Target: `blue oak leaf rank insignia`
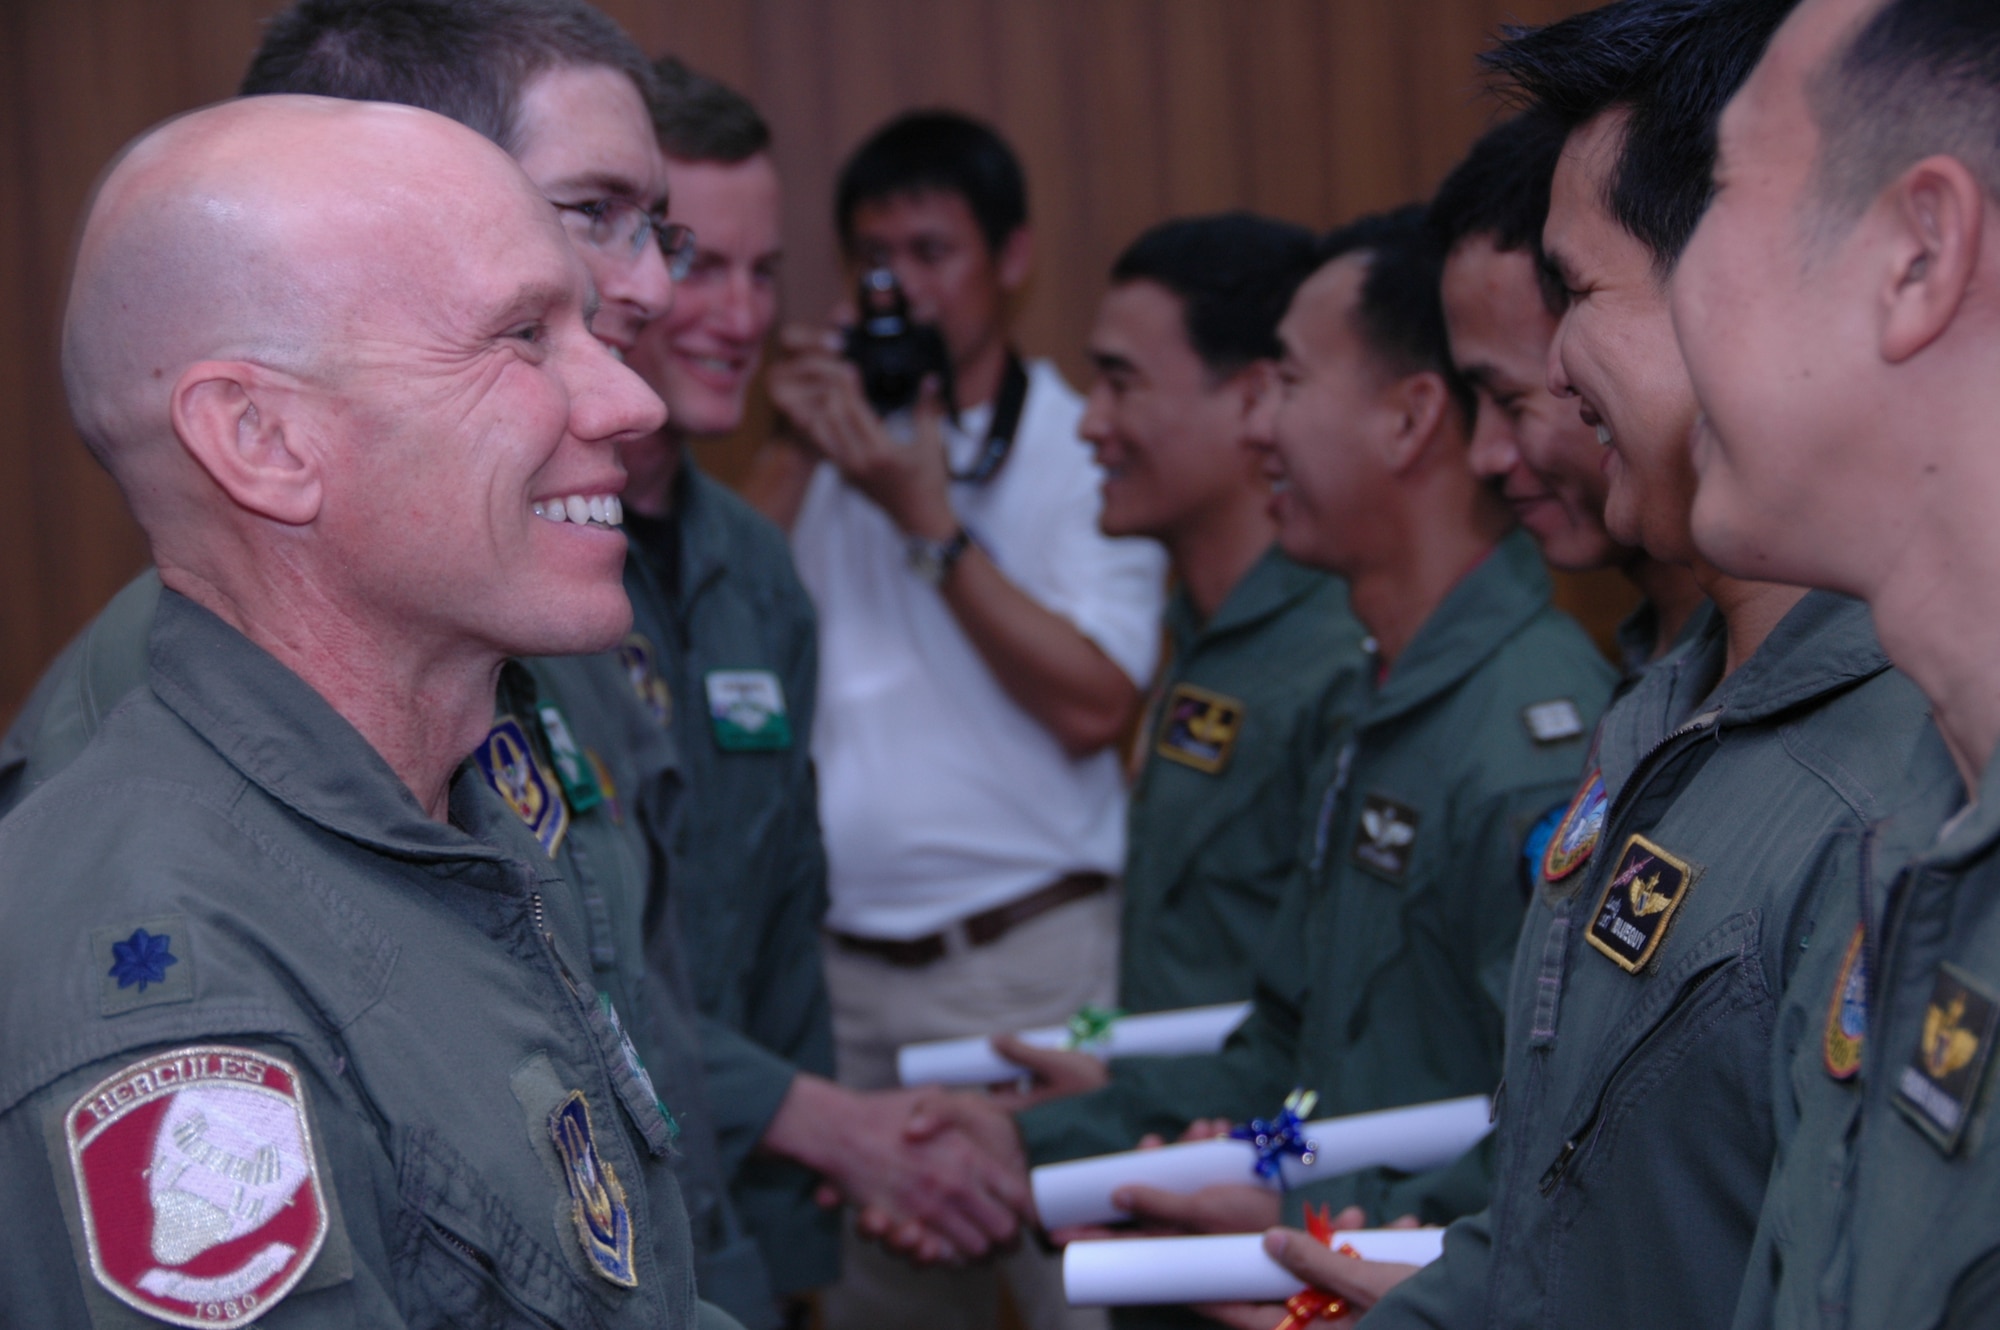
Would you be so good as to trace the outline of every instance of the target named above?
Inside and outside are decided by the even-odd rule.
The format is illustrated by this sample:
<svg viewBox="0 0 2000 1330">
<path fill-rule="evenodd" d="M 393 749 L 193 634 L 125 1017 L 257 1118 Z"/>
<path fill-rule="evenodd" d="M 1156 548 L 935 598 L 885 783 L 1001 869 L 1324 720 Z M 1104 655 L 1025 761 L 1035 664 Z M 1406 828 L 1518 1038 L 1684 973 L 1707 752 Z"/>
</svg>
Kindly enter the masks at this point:
<svg viewBox="0 0 2000 1330">
<path fill-rule="evenodd" d="M 117 980 L 120 989 L 136 986 L 142 994 L 149 984 L 166 982 L 166 968 L 179 962 L 171 952 L 169 935 L 156 935 L 138 927 L 126 941 L 112 943 L 114 962 L 108 974 Z"/>
</svg>

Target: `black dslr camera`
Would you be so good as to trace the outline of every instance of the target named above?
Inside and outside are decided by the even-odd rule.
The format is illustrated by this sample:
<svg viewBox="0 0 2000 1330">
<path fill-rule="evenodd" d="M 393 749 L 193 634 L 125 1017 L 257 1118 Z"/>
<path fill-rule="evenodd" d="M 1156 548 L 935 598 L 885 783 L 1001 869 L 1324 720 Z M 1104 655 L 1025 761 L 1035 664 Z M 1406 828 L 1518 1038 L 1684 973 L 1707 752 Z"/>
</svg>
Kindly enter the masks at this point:
<svg viewBox="0 0 2000 1330">
<path fill-rule="evenodd" d="M 857 300 L 857 323 L 846 332 L 844 356 L 858 367 L 865 397 L 879 414 L 887 415 L 915 404 L 925 377 L 937 375 L 947 413 L 956 418 L 950 358 L 937 327 L 914 322 L 909 316 L 908 299 L 890 269 L 884 265 L 871 268 L 861 278 Z"/>
</svg>

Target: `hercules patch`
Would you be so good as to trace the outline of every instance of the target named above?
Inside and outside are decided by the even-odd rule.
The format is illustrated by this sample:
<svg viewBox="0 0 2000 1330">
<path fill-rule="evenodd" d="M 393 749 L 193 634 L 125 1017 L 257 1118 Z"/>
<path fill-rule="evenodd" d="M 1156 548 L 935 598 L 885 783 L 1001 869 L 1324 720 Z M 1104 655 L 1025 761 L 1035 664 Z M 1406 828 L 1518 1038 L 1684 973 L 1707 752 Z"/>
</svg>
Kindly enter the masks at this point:
<svg viewBox="0 0 2000 1330">
<path fill-rule="evenodd" d="M 608 1163 L 601 1160 L 596 1149 L 588 1104 L 582 1091 L 572 1091 L 549 1116 L 549 1127 L 572 1199 L 572 1214 L 580 1245 L 593 1270 L 609 1282 L 626 1288 L 637 1287 L 631 1220 L 622 1186 Z"/>
<path fill-rule="evenodd" d="M 1220 774 L 1228 764 L 1246 714 L 1243 702 L 1187 683 L 1176 684 L 1163 710 L 1156 742 L 1156 752 L 1163 757 L 1209 774 Z"/>
<path fill-rule="evenodd" d="M 1407 875 L 1419 818 L 1416 810 L 1379 794 L 1369 794 L 1364 801 L 1352 854 L 1358 864 L 1399 882 Z"/>
<path fill-rule="evenodd" d="M 1641 835 L 1631 835 L 1600 901 L 1586 935 L 1590 944 L 1628 972 L 1637 974 L 1652 959 L 1698 872 Z"/>
<path fill-rule="evenodd" d="M 329 1221 L 298 1073 L 282 1060 L 239 1047 L 188 1047 L 134 1062 L 87 1092 L 67 1113 L 64 1126 L 93 1275 L 112 1295 L 146 1315 L 184 1327 L 232 1327 L 250 1324 L 279 1303 L 301 1280 L 325 1241 Z"/>
<path fill-rule="evenodd" d="M 725 751 L 773 751 L 791 748 L 793 740 L 783 689 L 775 674 L 766 669 L 711 670 L 703 677 L 713 734 L 718 747 Z"/>
<path fill-rule="evenodd" d="M 1573 699 L 1561 698 L 1531 705 L 1523 710 L 1523 721 L 1531 738 L 1539 745 L 1553 744 L 1580 737 L 1584 731 L 1582 719 Z"/>
<path fill-rule="evenodd" d="M 1996 1025 L 2000 1023 L 2000 1004 L 1965 972 L 1948 963 L 1940 964 L 1924 1020 L 1921 1040 L 1910 1063 L 1901 1070 L 1896 1086 L 1895 1103 L 1946 1155 L 1954 1151 L 1962 1136 L 1992 1051 Z"/>
<path fill-rule="evenodd" d="M 1851 939 L 1830 1001 L 1823 1041 L 1823 1060 L 1828 1073 L 1838 1080 L 1850 1080 L 1859 1070 L 1867 1024 L 1867 969 L 1865 955 L 1865 927 L 1857 924 Z"/>
<path fill-rule="evenodd" d="M 551 776 L 543 769 L 521 724 L 513 716 L 503 716 L 492 728 L 473 756 L 486 782 L 521 819 L 552 859 L 569 826 L 569 809 Z"/>
<path fill-rule="evenodd" d="M 618 656 L 636 696 L 662 726 L 670 726 L 672 718 L 672 699 L 670 690 L 658 672 L 656 651 L 649 639 L 634 631 L 626 636 L 617 649 Z"/>
<path fill-rule="evenodd" d="M 1608 797 L 1600 772 L 1594 770 L 1576 795 L 1548 843 L 1541 864 L 1542 877 L 1549 882 L 1562 881 L 1589 860 L 1601 836 L 1608 808 Z"/>
</svg>

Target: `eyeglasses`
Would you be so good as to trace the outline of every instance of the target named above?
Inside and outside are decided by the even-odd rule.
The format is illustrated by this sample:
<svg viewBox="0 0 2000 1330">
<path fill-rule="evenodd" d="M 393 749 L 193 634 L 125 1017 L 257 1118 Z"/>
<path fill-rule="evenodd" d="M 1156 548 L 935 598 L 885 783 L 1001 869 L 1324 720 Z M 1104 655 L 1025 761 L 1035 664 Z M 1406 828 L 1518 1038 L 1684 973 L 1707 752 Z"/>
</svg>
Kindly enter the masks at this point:
<svg viewBox="0 0 2000 1330">
<path fill-rule="evenodd" d="M 637 262 L 649 237 L 657 240 L 671 278 L 678 283 L 686 278 L 695 257 L 697 244 L 693 230 L 686 225 L 661 221 L 627 198 L 607 197 L 575 203 L 554 203 L 575 236 L 585 244 L 617 257 Z"/>
</svg>

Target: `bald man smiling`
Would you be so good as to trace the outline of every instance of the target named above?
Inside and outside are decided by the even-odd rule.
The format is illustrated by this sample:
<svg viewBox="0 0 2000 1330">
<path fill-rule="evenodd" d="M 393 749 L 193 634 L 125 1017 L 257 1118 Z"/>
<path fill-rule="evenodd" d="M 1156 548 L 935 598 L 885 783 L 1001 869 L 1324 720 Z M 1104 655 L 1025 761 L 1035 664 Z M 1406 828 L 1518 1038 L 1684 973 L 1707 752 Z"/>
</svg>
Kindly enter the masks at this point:
<svg viewBox="0 0 2000 1330">
<path fill-rule="evenodd" d="M 587 926 L 545 852 L 466 759 L 492 726 L 495 681 L 508 655 L 604 649 L 628 627 L 616 529 L 617 445 L 661 426 L 660 402 L 591 335 L 589 281 L 553 210 L 503 152 L 467 128 L 412 108 L 278 96 L 228 104 L 172 121 L 132 146 L 99 188 L 80 246 L 64 334 L 64 374 L 80 427 L 144 526 L 165 588 L 151 634 L 149 686 L 110 714 L 84 754 L 25 801 L 0 831 L 0 1195 L 0 1324 L 147 1324 L 692 1326 L 697 1320 L 684 1209 L 668 1161 L 672 1131 L 591 990 Z"/>
</svg>

